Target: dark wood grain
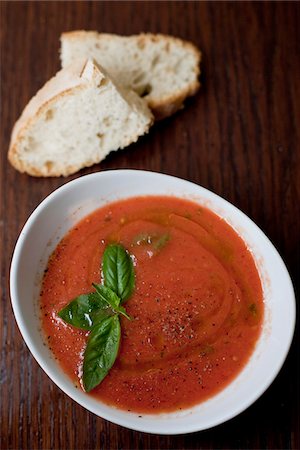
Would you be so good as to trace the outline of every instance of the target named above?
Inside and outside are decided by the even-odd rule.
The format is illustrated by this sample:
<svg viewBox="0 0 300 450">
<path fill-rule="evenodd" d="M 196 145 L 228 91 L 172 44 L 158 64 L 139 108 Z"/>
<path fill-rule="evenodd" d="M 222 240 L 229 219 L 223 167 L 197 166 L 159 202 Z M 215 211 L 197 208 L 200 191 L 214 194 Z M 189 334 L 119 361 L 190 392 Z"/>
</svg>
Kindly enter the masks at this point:
<svg viewBox="0 0 300 450">
<path fill-rule="evenodd" d="M 15 242 L 24 223 L 37 204 L 54 189 L 77 175 L 64 179 L 35 179 L 17 172 L 7 163 L 6 155 L 12 126 L 30 97 L 59 67 L 58 51 L 60 32 L 74 29 L 94 29 L 122 34 L 130 34 L 146 31 L 169 33 L 192 41 L 203 50 L 202 88 L 198 95 L 189 101 L 185 110 L 156 125 L 147 136 L 127 149 L 110 156 L 100 165 L 84 170 L 80 174 L 113 168 L 134 168 L 154 170 L 182 177 L 204 186 L 229 200 L 251 217 L 265 232 L 275 244 L 288 266 L 296 288 L 299 293 L 299 233 L 300 175 L 299 170 L 300 78 L 300 3 L 221 2 L 0 2 L 1 7 L 1 291 L 1 434 L 1 449 L 236 449 L 299 449 L 299 327 L 296 332 L 291 350 L 282 370 L 272 385 L 258 401 L 238 417 L 214 429 L 189 435 L 171 436 L 152 435 L 131 431 L 98 418 L 73 402 L 52 383 L 33 359 L 21 337 L 12 314 L 8 286 L 10 261 Z"/>
</svg>

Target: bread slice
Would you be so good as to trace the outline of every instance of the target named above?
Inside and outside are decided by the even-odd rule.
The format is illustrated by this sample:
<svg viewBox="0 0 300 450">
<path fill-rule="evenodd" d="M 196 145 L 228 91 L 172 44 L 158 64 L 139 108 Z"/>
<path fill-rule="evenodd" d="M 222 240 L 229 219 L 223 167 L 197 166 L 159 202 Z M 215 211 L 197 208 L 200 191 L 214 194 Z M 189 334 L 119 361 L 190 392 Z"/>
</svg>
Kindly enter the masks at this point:
<svg viewBox="0 0 300 450">
<path fill-rule="evenodd" d="M 170 36 L 159 34 L 143 34 L 126 37 L 112 34 L 100 34 L 94 31 L 74 31 L 61 34 L 61 58 L 62 68 L 67 66 L 79 57 L 92 57 L 116 80 L 125 87 L 129 87 L 145 99 L 157 119 L 167 117 L 182 107 L 185 98 L 196 93 L 200 85 L 198 80 L 201 55 L 198 49 L 191 43 Z"/>
<path fill-rule="evenodd" d="M 12 135 L 8 156 L 12 165 L 21 172 L 25 172 L 33 176 L 67 176 L 83 168 L 99 162 L 105 158 L 111 151 L 124 147 L 137 140 L 139 136 L 147 132 L 153 120 L 152 114 L 144 101 L 134 92 L 115 85 L 108 76 L 105 70 L 96 65 L 92 60 L 85 59 L 74 63 L 69 67 L 58 72 L 31 100 L 16 123 Z"/>
</svg>

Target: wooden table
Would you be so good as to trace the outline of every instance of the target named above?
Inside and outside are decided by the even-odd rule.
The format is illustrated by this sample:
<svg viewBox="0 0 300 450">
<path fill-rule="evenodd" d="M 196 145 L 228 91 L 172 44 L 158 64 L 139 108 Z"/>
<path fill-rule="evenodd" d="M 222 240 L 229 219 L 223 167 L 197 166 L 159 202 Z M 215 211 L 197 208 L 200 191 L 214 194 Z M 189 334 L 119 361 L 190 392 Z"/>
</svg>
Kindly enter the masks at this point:
<svg viewBox="0 0 300 450">
<path fill-rule="evenodd" d="M 1 449 L 216 449 L 296 449 L 300 448 L 299 435 L 299 334 L 298 328 L 291 350 L 282 370 L 272 385 L 258 401 L 241 415 L 214 429 L 189 435 L 161 436 L 134 432 L 105 421 L 88 412 L 71 400 L 51 382 L 32 357 L 22 339 L 14 319 L 10 303 L 8 282 L 11 256 L 18 235 L 29 215 L 42 199 L 59 186 L 80 175 L 111 168 L 133 168 L 159 171 L 191 180 L 226 198 L 252 218 L 270 238 L 284 258 L 296 286 L 299 273 L 299 248 L 297 240 L 299 233 L 299 150 L 300 91 L 299 76 L 300 34 L 300 4 L 295 3 L 104 2 L 6 2 L 1 1 L 1 92 L 2 96 L 1 125 L 1 315 L 2 348 L 1 361 Z M 193 41 L 203 50 L 202 88 L 198 95 L 187 103 L 186 108 L 170 118 L 155 125 L 149 134 L 127 149 L 111 155 L 101 164 L 68 178 L 38 179 L 17 173 L 7 162 L 6 156 L 12 127 L 28 100 L 59 68 L 58 48 L 60 32 L 73 29 L 92 29 L 121 34 L 131 34 L 146 31 L 168 33 Z"/>
</svg>

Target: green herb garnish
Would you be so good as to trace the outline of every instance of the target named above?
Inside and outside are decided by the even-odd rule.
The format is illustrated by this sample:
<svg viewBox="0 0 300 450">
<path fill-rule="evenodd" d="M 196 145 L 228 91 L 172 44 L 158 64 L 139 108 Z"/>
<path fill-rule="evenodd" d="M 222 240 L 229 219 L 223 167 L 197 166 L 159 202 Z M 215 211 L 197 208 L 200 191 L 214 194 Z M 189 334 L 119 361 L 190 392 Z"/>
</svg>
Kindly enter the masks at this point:
<svg viewBox="0 0 300 450">
<path fill-rule="evenodd" d="M 83 370 L 82 380 L 85 391 L 88 392 L 101 383 L 115 362 L 119 349 L 121 334 L 119 315 L 120 314 L 131 320 L 125 309 L 121 304 L 132 295 L 135 285 L 135 278 L 133 264 L 130 256 L 124 248 L 118 244 L 112 244 L 106 247 L 103 257 L 102 267 L 103 279 L 103 284 L 92 284 L 96 291 L 88 294 L 81 295 L 72 300 L 69 304 L 59 311 L 58 315 L 66 322 L 75 327 L 86 330 L 91 330 L 84 353 Z"/>
<path fill-rule="evenodd" d="M 89 337 L 84 355 L 83 372 L 83 384 L 86 391 L 89 392 L 100 383 L 104 379 L 115 362 L 118 352 L 121 334 L 121 330 L 119 318 L 117 314 L 107 318 L 94 326 Z"/>
<path fill-rule="evenodd" d="M 104 285 L 108 287 L 116 293 L 121 300 L 123 302 L 131 296 L 135 286 L 133 263 L 130 256 L 121 245 L 112 244 L 106 247 L 103 257 L 102 269 L 104 280 Z"/>
<path fill-rule="evenodd" d="M 102 300 L 97 293 L 91 293 L 89 294 L 81 295 L 77 297 L 73 300 L 65 307 L 59 311 L 58 315 L 66 322 L 75 327 L 82 329 L 91 330 L 95 322 L 97 322 L 111 313 L 111 309 L 109 308 L 107 303 Z"/>
</svg>

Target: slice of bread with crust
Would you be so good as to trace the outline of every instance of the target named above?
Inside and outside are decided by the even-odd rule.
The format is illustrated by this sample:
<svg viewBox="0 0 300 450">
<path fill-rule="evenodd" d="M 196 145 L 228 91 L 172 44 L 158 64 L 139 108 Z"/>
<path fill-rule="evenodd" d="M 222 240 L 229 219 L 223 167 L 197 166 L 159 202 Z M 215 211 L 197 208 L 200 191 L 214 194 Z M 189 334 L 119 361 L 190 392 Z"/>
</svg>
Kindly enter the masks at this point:
<svg viewBox="0 0 300 450">
<path fill-rule="evenodd" d="M 14 167 L 21 172 L 25 172 L 33 176 L 66 176 L 99 162 L 105 158 L 110 152 L 127 146 L 138 139 L 142 135 L 147 132 L 153 121 L 153 117 L 145 102 L 135 92 L 115 85 L 105 71 L 92 60 L 81 59 L 56 74 L 31 100 L 14 126 L 8 156 L 9 160 Z"/>
<path fill-rule="evenodd" d="M 187 97 L 195 94 L 200 86 L 198 79 L 200 68 L 201 53 L 193 44 L 174 37 L 160 34 L 142 34 L 125 37 L 112 34 L 101 34 L 94 31 L 73 31 L 61 34 L 61 50 L 60 54 L 62 67 L 65 67 L 80 57 L 91 57 L 105 68 L 110 75 L 121 84 L 132 89 L 146 100 L 156 119 L 160 119 L 169 116 L 182 107 L 184 101 Z"/>
</svg>

